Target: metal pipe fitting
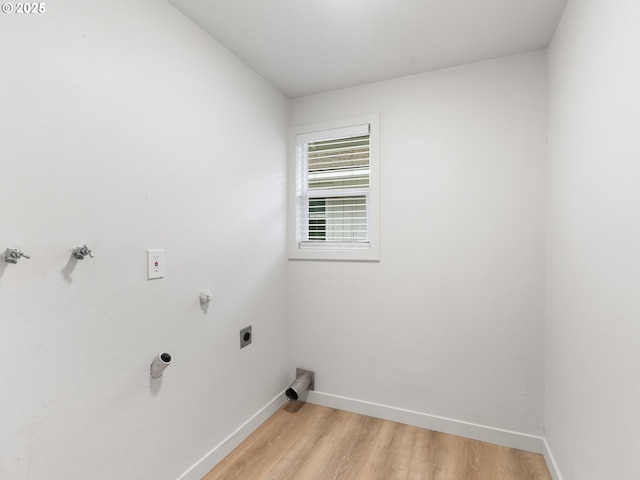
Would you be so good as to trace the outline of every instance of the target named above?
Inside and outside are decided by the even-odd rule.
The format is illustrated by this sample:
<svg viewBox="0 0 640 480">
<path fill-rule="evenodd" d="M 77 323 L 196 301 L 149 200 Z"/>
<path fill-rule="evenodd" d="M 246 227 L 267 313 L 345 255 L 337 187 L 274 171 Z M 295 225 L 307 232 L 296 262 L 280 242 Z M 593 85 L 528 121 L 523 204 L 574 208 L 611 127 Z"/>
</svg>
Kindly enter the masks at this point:
<svg viewBox="0 0 640 480">
<path fill-rule="evenodd" d="M 154 359 L 151 365 L 150 370 L 151 377 L 156 379 L 162 376 L 164 370 L 171 364 L 172 360 L 172 356 L 169 352 L 164 352 L 157 355 Z"/>
<path fill-rule="evenodd" d="M 22 257 L 29 259 L 31 256 L 27 255 L 19 249 L 15 249 L 7 248 L 4 253 L 4 258 L 6 263 L 16 264 L 19 258 Z"/>
<path fill-rule="evenodd" d="M 289 401 L 294 401 L 298 400 L 301 394 L 307 390 L 314 390 L 314 372 L 296 368 L 296 378 L 286 390 L 285 395 Z"/>
<path fill-rule="evenodd" d="M 73 250 L 73 255 L 76 259 L 83 260 L 87 255 L 93 258 L 94 256 L 92 252 L 87 246 L 86 244 L 81 247 L 78 247 Z"/>
</svg>

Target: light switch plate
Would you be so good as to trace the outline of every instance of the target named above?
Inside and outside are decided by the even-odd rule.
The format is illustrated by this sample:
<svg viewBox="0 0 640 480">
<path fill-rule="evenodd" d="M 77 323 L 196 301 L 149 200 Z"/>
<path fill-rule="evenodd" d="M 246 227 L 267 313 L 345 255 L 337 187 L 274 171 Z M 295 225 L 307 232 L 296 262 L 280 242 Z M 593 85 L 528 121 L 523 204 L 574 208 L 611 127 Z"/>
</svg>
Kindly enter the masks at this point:
<svg viewBox="0 0 640 480">
<path fill-rule="evenodd" d="M 147 267 L 148 279 L 153 279 L 160 278 L 164 277 L 165 269 L 165 264 L 164 249 L 148 249 L 147 252 Z"/>
</svg>

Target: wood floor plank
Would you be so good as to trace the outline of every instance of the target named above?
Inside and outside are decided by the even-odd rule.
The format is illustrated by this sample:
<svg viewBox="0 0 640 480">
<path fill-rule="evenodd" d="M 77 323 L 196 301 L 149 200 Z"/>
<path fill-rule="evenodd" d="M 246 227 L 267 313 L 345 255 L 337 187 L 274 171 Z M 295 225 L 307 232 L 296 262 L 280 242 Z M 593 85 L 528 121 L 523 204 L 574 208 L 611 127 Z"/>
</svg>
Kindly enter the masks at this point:
<svg viewBox="0 0 640 480">
<path fill-rule="evenodd" d="M 348 423 L 350 417 L 349 413 L 343 411 L 331 409 L 332 413 L 331 421 L 325 425 L 326 429 L 322 432 L 316 431 L 309 434 L 320 438 L 316 448 L 308 455 L 307 460 L 304 464 L 300 465 L 297 471 L 299 479 L 319 480 L 323 478 L 328 460 L 335 456 L 336 446 L 344 434 L 345 427 Z M 276 477 L 269 480 L 279 480 Z"/>
<path fill-rule="evenodd" d="M 410 426 L 391 422 L 384 422 L 392 425 L 394 434 L 390 444 L 387 448 L 384 455 L 380 457 L 385 460 L 379 466 L 379 471 L 378 478 L 381 480 L 407 480 L 409 472 L 411 454 L 416 442 L 416 429 Z"/>
<path fill-rule="evenodd" d="M 292 402 L 281 408 L 208 474 L 202 480 L 480 480 L 551 480 L 544 459 L 539 455 L 455 436 L 302 402 Z"/>
<path fill-rule="evenodd" d="M 305 470 L 317 471 L 327 454 L 327 449 L 336 442 L 332 437 L 337 435 L 340 427 L 344 422 L 347 416 L 344 412 L 333 409 L 328 409 L 309 404 L 302 404 L 304 408 L 309 409 L 311 414 L 316 416 L 315 422 L 307 426 L 305 433 L 301 432 L 298 439 L 281 459 L 279 463 L 273 466 L 264 476 L 264 480 L 284 480 L 305 478 Z"/>
<path fill-rule="evenodd" d="M 323 448 L 318 454 L 315 462 L 309 464 L 302 470 L 300 478 L 315 480 L 357 480 L 361 466 L 366 462 L 369 446 L 374 439 L 381 425 L 371 417 L 341 413 L 342 421 L 337 427 L 336 431 L 328 435 L 322 446 Z"/>
<path fill-rule="evenodd" d="M 367 461 L 359 475 L 359 480 L 385 480 L 383 467 L 389 460 L 390 450 L 396 437 L 398 424 L 391 422 L 387 422 L 381 421 L 382 426 L 375 441 L 370 450 L 368 456 Z"/>
<path fill-rule="evenodd" d="M 270 468 L 272 462 L 278 461 L 279 455 L 283 455 L 297 439 L 300 431 L 304 431 L 308 423 L 313 422 L 317 417 L 316 413 L 309 409 L 305 410 L 300 409 L 295 417 L 288 414 L 286 410 L 281 408 L 265 422 L 251 435 L 243 443 L 241 449 L 237 448 L 230 454 L 213 470 L 206 475 L 202 480 L 227 480 L 253 478 L 260 479 L 261 471 Z"/>
<path fill-rule="evenodd" d="M 408 465 L 408 471 L 407 480 L 444 480 L 445 478 L 442 469 L 442 463 L 440 460 L 442 456 L 442 440 L 443 434 L 429 430 L 417 428 L 416 439 Z"/>
</svg>

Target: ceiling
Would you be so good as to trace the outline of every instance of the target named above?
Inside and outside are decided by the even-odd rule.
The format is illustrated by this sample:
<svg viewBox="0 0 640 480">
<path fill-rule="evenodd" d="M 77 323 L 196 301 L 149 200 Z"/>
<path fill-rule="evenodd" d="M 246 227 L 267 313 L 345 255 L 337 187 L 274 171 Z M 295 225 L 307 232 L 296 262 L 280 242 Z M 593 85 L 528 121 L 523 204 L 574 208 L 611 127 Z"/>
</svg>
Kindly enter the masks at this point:
<svg viewBox="0 0 640 480">
<path fill-rule="evenodd" d="M 567 0 L 167 0 L 287 96 L 291 98 L 496 58 L 546 48 L 550 42 Z"/>
</svg>

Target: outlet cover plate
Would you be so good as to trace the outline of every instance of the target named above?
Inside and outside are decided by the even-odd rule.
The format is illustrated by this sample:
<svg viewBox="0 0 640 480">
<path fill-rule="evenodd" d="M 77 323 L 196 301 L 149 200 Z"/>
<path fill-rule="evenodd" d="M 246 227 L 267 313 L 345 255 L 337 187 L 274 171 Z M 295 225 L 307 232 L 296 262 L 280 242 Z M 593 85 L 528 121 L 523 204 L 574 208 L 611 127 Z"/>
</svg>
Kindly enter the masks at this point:
<svg viewBox="0 0 640 480">
<path fill-rule="evenodd" d="M 147 249 L 147 269 L 148 279 L 163 278 L 165 273 L 165 258 L 163 249 Z"/>
<path fill-rule="evenodd" d="M 247 346 L 252 343 L 252 327 L 251 325 L 249 326 L 244 328 L 240 330 L 240 347 L 241 349 Z"/>
</svg>

